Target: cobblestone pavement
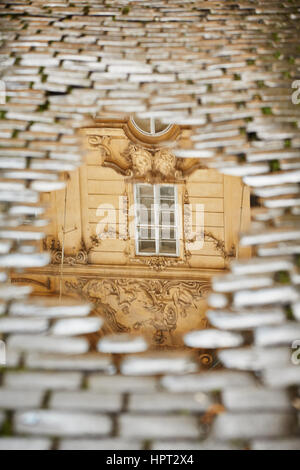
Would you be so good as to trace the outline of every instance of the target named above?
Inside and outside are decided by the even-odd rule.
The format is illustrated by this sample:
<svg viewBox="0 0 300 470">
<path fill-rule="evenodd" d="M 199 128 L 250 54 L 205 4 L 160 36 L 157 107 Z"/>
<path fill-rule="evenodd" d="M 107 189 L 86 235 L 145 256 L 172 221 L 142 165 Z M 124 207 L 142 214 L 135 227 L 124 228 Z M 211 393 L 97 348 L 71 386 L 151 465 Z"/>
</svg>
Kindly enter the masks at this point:
<svg viewBox="0 0 300 470">
<path fill-rule="evenodd" d="M 299 1 L 254 0 L 242 1 L 172 1 L 19 0 L 1 2 L 0 9 L 2 35 L 0 109 L 0 202 L 2 210 L 0 221 L 0 328 L 7 347 L 7 365 L 2 369 L 0 386 L 0 449 L 53 449 L 299 449 L 300 367 L 292 343 L 300 339 L 299 269 L 300 265 L 299 187 L 300 177 L 300 109 L 297 105 L 300 85 Z M 59 173 L 72 171 L 80 165 L 82 154 L 76 131 L 95 113 L 103 115 L 137 115 L 143 119 L 153 115 L 166 123 L 170 121 L 193 126 L 191 148 L 174 148 L 179 157 L 201 157 L 208 167 L 218 168 L 222 173 L 241 176 L 251 189 L 253 202 L 251 231 L 240 236 L 241 245 L 253 247 L 253 259 L 246 261 L 233 261 L 228 274 L 214 279 L 208 314 L 211 329 L 186 334 L 185 341 L 191 352 L 139 352 L 141 343 L 123 335 L 107 338 L 106 350 L 119 353 L 91 352 L 89 342 L 82 334 L 99 330 L 102 320 L 89 317 L 90 306 L 72 303 L 67 299 L 35 299 L 28 297 L 31 287 L 9 284 L 9 270 L 48 265 L 49 255 L 38 250 L 45 222 L 39 200 L 40 192 L 63 188 Z M 222 366 L 215 370 L 203 370 L 197 359 L 197 348 L 208 347 L 217 354 Z"/>
</svg>

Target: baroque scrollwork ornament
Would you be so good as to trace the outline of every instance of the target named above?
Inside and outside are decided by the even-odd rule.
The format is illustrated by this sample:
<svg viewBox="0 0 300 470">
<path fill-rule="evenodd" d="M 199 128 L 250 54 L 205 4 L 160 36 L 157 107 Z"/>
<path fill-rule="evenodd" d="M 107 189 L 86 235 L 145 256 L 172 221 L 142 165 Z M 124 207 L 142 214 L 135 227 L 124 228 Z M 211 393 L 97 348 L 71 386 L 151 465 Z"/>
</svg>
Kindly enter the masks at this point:
<svg viewBox="0 0 300 470">
<path fill-rule="evenodd" d="M 184 176 L 182 166 L 182 159 L 176 157 L 169 148 L 153 149 L 147 149 L 133 143 L 129 142 L 126 148 L 121 152 L 113 151 L 112 138 L 106 136 L 88 135 L 88 144 L 91 149 L 100 149 L 101 165 L 107 167 L 113 168 L 116 172 L 133 179 L 142 179 L 147 182 L 173 182 L 176 180 L 182 180 Z"/>
<path fill-rule="evenodd" d="M 148 267 L 153 270 L 158 271 L 162 271 L 170 267 L 187 266 L 190 258 L 191 254 L 188 250 L 184 250 L 184 254 L 183 258 L 175 258 L 163 256 L 130 256 L 126 250 L 125 253 L 129 258 L 129 262 L 133 264 L 141 264 Z"/>
<path fill-rule="evenodd" d="M 100 150 L 100 155 L 104 158 L 110 157 L 111 156 L 110 143 L 111 139 L 107 136 L 104 136 L 92 135 L 88 137 L 88 141 L 89 145 L 93 148 L 96 148 Z"/>
<path fill-rule="evenodd" d="M 198 315 L 199 302 L 203 300 L 210 289 L 210 284 L 207 280 L 199 281 L 165 280 L 155 279 L 100 279 L 80 278 L 75 281 L 65 281 L 66 291 L 81 295 L 86 300 L 94 303 L 95 309 L 105 317 L 107 324 L 112 332 L 135 332 L 147 330 L 151 332 L 154 344 L 165 345 L 178 327 L 180 321 L 189 318 L 189 312 L 193 311 Z M 208 321 L 203 317 L 200 327 L 205 328 Z"/>
<path fill-rule="evenodd" d="M 165 181 L 163 182 L 171 181 L 182 178 L 182 172 L 176 168 L 177 162 L 176 158 L 169 149 L 165 148 L 158 150 L 152 150 L 154 151 L 147 150 L 130 143 L 123 154 L 127 159 L 130 165 L 129 169 L 127 171 L 127 175 L 133 178 L 143 178 L 146 182 Z"/>
<path fill-rule="evenodd" d="M 63 259 L 63 263 L 67 265 L 77 265 L 75 264 L 83 265 L 87 265 L 89 261 L 88 260 L 88 256 L 90 252 L 94 248 L 100 244 L 101 240 L 95 236 L 91 238 L 91 246 L 87 247 L 84 241 L 81 239 L 81 248 L 75 253 L 71 255 L 66 254 L 63 256 L 61 244 L 60 244 L 59 240 L 55 240 L 54 238 L 48 237 L 44 244 L 43 248 L 51 253 L 51 264 L 61 264 Z"/>
</svg>

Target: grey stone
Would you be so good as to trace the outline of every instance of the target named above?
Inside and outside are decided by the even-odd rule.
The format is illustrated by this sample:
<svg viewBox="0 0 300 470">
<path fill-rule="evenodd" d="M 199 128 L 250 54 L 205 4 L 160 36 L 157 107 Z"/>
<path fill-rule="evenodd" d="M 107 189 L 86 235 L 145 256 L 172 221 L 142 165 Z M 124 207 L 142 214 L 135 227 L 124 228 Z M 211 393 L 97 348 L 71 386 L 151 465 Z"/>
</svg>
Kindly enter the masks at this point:
<svg viewBox="0 0 300 470">
<path fill-rule="evenodd" d="M 213 425 L 212 432 L 216 439 L 224 440 L 239 439 L 251 439 L 261 437 L 269 437 L 271 438 L 284 436 L 290 433 L 295 427 L 295 422 L 293 414 L 280 412 L 262 412 L 256 413 L 252 412 L 250 413 L 241 413 L 237 414 L 229 413 L 225 413 L 217 416 Z"/>
<path fill-rule="evenodd" d="M 183 411 L 204 412 L 213 402 L 209 396 L 202 393 L 195 394 L 181 393 L 174 393 L 161 392 L 157 393 L 142 393 L 136 394 L 134 393 L 130 394 L 128 408 L 132 412 L 164 412 Z"/>
<path fill-rule="evenodd" d="M 246 348 L 241 348 L 219 351 L 218 356 L 225 367 L 236 369 L 257 371 L 268 367 L 281 365 L 286 367 L 290 362 L 290 353 L 286 347 L 271 347 L 267 348 L 251 347 L 244 347 Z"/>
<path fill-rule="evenodd" d="M 13 451 L 14 450 L 51 450 L 51 440 L 44 438 L 38 438 L 16 437 L 0 437 L 0 450 L 9 450 Z"/>
<path fill-rule="evenodd" d="M 181 354 L 170 354 L 150 353 L 146 355 L 126 357 L 121 363 L 121 373 L 125 375 L 155 375 L 167 373 L 177 373 L 179 374 L 196 371 L 197 370 L 197 366 L 190 356 L 183 353 Z"/>
<path fill-rule="evenodd" d="M 73 171 L 76 169 L 76 165 L 67 161 L 51 160 L 36 159 L 31 162 L 30 167 L 33 170 L 47 170 L 60 172 L 69 171 Z"/>
<path fill-rule="evenodd" d="M 33 204 L 38 202 L 38 194 L 33 190 L 26 189 L 22 191 L 19 191 L 14 190 L 8 191 L 9 190 L 1 191 L 0 189 L 0 201 L 11 202 L 18 202 L 33 203 Z M 7 236 L 8 238 L 12 236 L 13 235 L 9 232 L 8 231 Z"/>
<path fill-rule="evenodd" d="M 89 314 L 91 307 L 89 303 L 83 303 L 76 299 L 62 297 L 58 304 L 56 297 L 34 297 L 21 302 L 12 302 L 10 309 L 10 313 L 13 315 L 35 316 L 35 315 L 52 318 L 59 317 L 66 317 L 85 316 Z"/>
<path fill-rule="evenodd" d="M 262 439 L 258 440 L 258 439 L 252 441 L 251 444 L 251 449 L 254 450 L 270 450 L 274 451 L 279 450 L 299 450 L 300 448 L 300 438 L 298 437 L 290 437 L 292 438 L 270 439 L 271 440 Z"/>
<path fill-rule="evenodd" d="M 236 275 L 227 275 L 213 278 L 212 284 L 214 291 L 219 292 L 233 292 L 242 289 L 265 287 L 270 287 L 273 283 L 273 279 L 269 276 L 246 276 Z"/>
<path fill-rule="evenodd" d="M 278 304 L 284 304 L 292 302 L 298 300 L 299 295 L 294 287 L 290 286 L 277 286 L 277 287 L 261 289 L 251 290 L 242 290 L 233 294 L 233 304 L 237 307 L 243 307 L 259 305 Z"/>
<path fill-rule="evenodd" d="M 294 316 L 297 321 L 300 321 L 300 301 L 298 302 L 296 302 L 291 305 L 291 306 L 293 313 Z"/>
<path fill-rule="evenodd" d="M 228 371 L 210 371 L 208 372 L 204 372 L 197 374 L 190 374 L 179 376 L 165 375 L 161 380 L 161 385 L 168 390 L 175 392 L 186 392 L 184 393 L 192 392 L 205 391 L 203 392 L 220 390 L 237 386 L 238 387 L 255 385 L 255 381 L 251 374 L 242 372 Z"/>
<path fill-rule="evenodd" d="M 36 216 L 42 215 L 45 211 L 44 207 L 33 206 L 19 205 L 15 205 L 11 207 L 10 208 L 8 212 L 11 215 L 18 215 L 16 216 L 23 215 L 30 215 L 38 217 Z"/>
<path fill-rule="evenodd" d="M 10 388 L 5 388 L 1 387 L 0 390 L 0 408 L 12 410 L 15 409 L 21 409 L 26 408 L 39 407 L 42 401 L 43 395 L 42 391 L 38 390 L 18 390 Z"/>
<path fill-rule="evenodd" d="M 294 340 L 300 339 L 300 324 L 295 322 L 291 322 L 283 325 L 265 326 L 260 327 L 255 331 L 254 336 L 254 340 L 256 345 L 261 346 L 288 345 L 292 344 Z"/>
<path fill-rule="evenodd" d="M 0 255 L 5 254 L 9 252 L 13 244 L 11 240 L 0 240 Z"/>
<path fill-rule="evenodd" d="M 117 393 L 140 392 L 138 393 L 152 392 L 156 391 L 157 387 L 157 381 L 154 377 L 140 376 L 135 377 L 118 375 L 114 376 L 103 375 L 97 374 L 91 374 L 88 380 L 88 385 L 91 390 L 96 390 L 100 392 L 109 392 L 112 390 Z"/>
<path fill-rule="evenodd" d="M 208 303 L 211 307 L 216 308 L 224 308 L 227 306 L 229 301 L 226 295 L 218 293 L 213 293 L 209 295 L 208 299 Z"/>
<path fill-rule="evenodd" d="M 290 364 L 290 365 L 278 367 L 274 366 L 274 367 L 263 370 L 262 375 L 262 379 L 265 384 L 270 387 L 288 387 L 296 385 L 300 385 L 300 369 L 299 365 Z M 292 351 L 291 353 L 291 361 L 292 359 Z"/>
<path fill-rule="evenodd" d="M 7 305 L 6 302 L 4 302 L 0 301 L 0 316 L 4 315 L 5 314 L 7 309 Z"/>
<path fill-rule="evenodd" d="M 80 388 L 82 380 L 82 375 L 78 372 L 7 372 L 4 376 L 4 384 L 6 387 L 24 390 L 32 389 L 43 390 L 72 390 Z"/>
<path fill-rule="evenodd" d="M 109 374 L 113 374 L 116 370 L 112 360 L 111 356 L 94 353 L 90 353 L 83 355 L 73 355 L 69 356 L 64 354 L 53 354 L 33 353 L 29 352 L 25 358 L 25 365 L 31 369 L 39 369 L 49 370 L 53 369 L 58 370 L 99 371 Z"/>
<path fill-rule="evenodd" d="M 153 441 L 151 447 L 152 450 L 158 450 L 162 451 L 166 450 L 170 451 L 183 450 L 189 451 L 204 450 L 235 450 L 238 448 L 233 444 L 215 441 L 211 439 L 208 439 L 203 441 L 183 440 L 165 440 Z"/>
<path fill-rule="evenodd" d="M 21 353 L 10 349 L 6 347 L 6 367 L 15 368 L 19 366 L 21 357 Z"/>
<path fill-rule="evenodd" d="M 0 256 L 0 268 L 24 268 L 39 267 L 43 267 L 49 264 L 50 259 L 50 255 L 47 253 L 35 254 L 31 254 L 27 255 L 27 254 L 16 253 L 12 254 L 9 254 Z"/>
<path fill-rule="evenodd" d="M 113 438 L 109 439 L 99 439 L 95 440 L 89 439 L 61 439 L 59 446 L 59 450 L 114 450 L 118 451 L 125 450 L 140 450 L 142 447 L 142 443 L 137 440 L 127 440 L 119 438 Z"/>
<path fill-rule="evenodd" d="M 0 295 L 1 299 L 6 300 L 10 300 L 17 298 L 22 298 L 27 295 L 29 295 L 32 291 L 32 287 L 30 286 L 15 286 L 8 283 L 3 283 L 0 287 Z"/>
<path fill-rule="evenodd" d="M 299 182 L 300 178 L 300 171 L 292 171 L 288 172 L 282 172 L 278 174 L 259 175 L 255 176 L 249 176 L 245 177 L 244 181 L 247 185 L 255 187 L 284 184 L 291 183 L 295 183 Z"/>
<path fill-rule="evenodd" d="M 35 180 L 37 181 L 33 181 L 30 185 L 30 189 L 34 191 L 43 192 L 49 192 L 59 190 L 61 190 L 65 188 L 65 182 L 61 181 L 48 181 Z"/>
<path fill-rule="evenodd" d="M 74 338 L 59 336 L 61 337 L 47 336 L 23 335 L 19 334 L 10 336 L 8 340 L 8 346 L 14 349 L 22 351 L 34 351 L 54 353 L 58 353 L 75 354 L 84 353 L 88 351 L 89 345 L 88 341 L 83 338 Z"/>
<path fill-rule="evenodd" d="M 23 240 L 34 241 L 38 241 L 43 239 L 45 235 L 43 233 L 39 232 L 30 231 L 14 230 L 7 230 L 3 229 L 1 230 L 0 231 L 0 238 L 10 238 L 13 240 Z"/>
<path fill-rule="evenodd" d="M 216 330 L 212 329 L 207 329 L 205 330 L 192 331 L 184 335 L 184 342 L 187 346 L 195 348 L 211 349 L 218 348 L 236 347 L 243 344 L 243 338 L 240 334 L 223 331 Z"/>
<path fill-rule="evenodd" d="M 222 173 L 233 176 L 239 177 L 243 177 L 244 181 L 247 178 L 256 178 L 256 175 L 265 173 L 268 173 L 269 169 L 269 167 L 266 163 L 261 164 L 257 163 L 259 164 L 245 164 L 241 166 L 237 166 L 237 165 L 225 167 L 222 164 Z"/>
<path fill-rule="evenodd" d="M 26 433 L 35 435 L 64 436 L 98 436 L 105 435 L 111 432 L 112 428 L 112 422 L 107 416 L 94 414 L 81 413 L 72 411 L 73 412 L 45 410 L 31 410 L 29 411 L 16 413 L 14 419 L 15 428 L 18 433 Z"/>
<path fill-rule="evenodd" d="M 286 390 L 274 390 L 270 388 L 256 387 L 249 387 L 247 388 L 237 388 L 224 390 L 222 393 L 222 400 L 225 407 L 230 411 L 237 411 L 258 410 L 267 411 L 271 410 L 278 411 L 291 409 L 291 404 L 289 395 Z"/>
<path fill-rule="evenodd" d="M 240 310 L 236 312 L 226 311 L 207 311 L 206 314 L 209 321 L 212 326 L 225 330 L 229 329 L 232 330 L 240 330 L 251 329 L 263 325 L 281 324 L 287 319 L 283 309 L 277 308 L 269 309 L 265 309 L 256 309 Z"/>
<path fill-rule="evenodd" d="M 99 317 L 90 317 L 86 318 L 73 318 L 55 320 L 50 330 L 51 334 L 59 336 L 63 335 L 67 336 L 80 335 L 96 332 L 100 329 L 103 324 L 103 320 Z"/>
<path fill-rule="evenodd" d="M 101 394 L 95 391 L 93 392 L 83 390 L 85 391 L 71 392 L 56 392 L 52 394 L 49 407 L 54 409 L 71 410 L 95 411 L 112 412 L 117 412 L 121 410 L 122 404 L 122 396 L 113 391 L 111 393 Z"/>
<path fill-rule="evenodd" d="M 280 230 L 265 230 L 261 233 L 254 233 L 243 235 L 241 237 L 240 242 L 242 246 L 248 246 L 262 244 L 262 243 L 281 242 L 294 240 L 298 240 L 300 236 L 300 230 L 295 229 L 291 228 L 292 229 Z M 299 173 L 300 176 L 300 170 Z"/>
<path fill-rule="evenodd" d="M 5 413 L 0 410 L 0 429 L 1 429 L 3 422 L 4 424 L 5 418 Z"/>
<path fill-rule="evenodd" d="M 0 331 L 3 333 L 27 333 L 25 332 L 34 333 L 38 333 L 45 332 L 48 328 L 48 323 L 47 319 L 39 318 L 25 318 L 27 319 L 20 318 L 2 317 L 0 320 Z"/>
<path fill-rule="evenodd" d="M 129 414 L 124 414 L 119 416 L 119 432 L 122 437 L 138 439 L 167 438 L 195 438 L 199 437 L 200 433 L 199 427 L 197 421 L 194 417 L 186 416 L 146 416 L 148 417 Z"/>
<path fill-rule="evenodd" d="M 148 347 L 147 343 L 143 337 L 130 335 L 124 333 L 120 334 L 109 335 L 102 338 L 100 340 L 98 343 L 98 350 L 104 353 L 114 353 L 118 354 L 135 353 L 147 351 Z"/>
<path fill-rule="evenodd" d="M 26 160 L 25 158 L 15 157 L 17 158 L 10 157 L 6 157 L 2 156 L 0 159 L 0 168 L 3 169 L 22 169 L 26 168 Z"/>
</svg>

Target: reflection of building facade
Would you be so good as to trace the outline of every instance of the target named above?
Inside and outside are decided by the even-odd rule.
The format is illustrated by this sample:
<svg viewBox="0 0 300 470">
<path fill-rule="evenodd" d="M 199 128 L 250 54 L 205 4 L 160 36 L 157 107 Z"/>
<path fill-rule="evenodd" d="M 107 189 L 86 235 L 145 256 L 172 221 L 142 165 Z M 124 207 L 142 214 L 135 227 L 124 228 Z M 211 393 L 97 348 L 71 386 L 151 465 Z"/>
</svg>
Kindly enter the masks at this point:
<svg viewBox="0 0 300 470">
<path fill-rule="evenodd" d="M 67 191 L 45 194 L 52 220 L 45 243 L 52 253 L 52 265 L 26 274 L 38 291 L 45 294 L 62 289 L 64 293 L 81 296 L 94 302 L 97 310 L 106 318 L 106 330 L 118 332 L 143 332 L 153 343 L 168 346 L 176 344 L 183 331 L 206 326 L 204 315 L 206 295 L 210 288 L 211 276 L 226 269 L 229 258 L 248 255 L 246 251 L 237 253 L 237 233 L 247 227 L 249 219 L 249 193 L 238 178 L 220 175 L 214 170 L 206 169 L 204 160 L 178 158 L 172 153 L 172 149 L 164 146 L 166 140 L 180 140 L 182 148 L 189 141 L 190 129 L 172 125 L 163 132 L 156 128 L 155 133 L 140 131 L 132 121 L 106 121 L 96 121 L 95 126 L 83 130 L 87 151 L 86 163 L 69 177 Z"/>
</svg>

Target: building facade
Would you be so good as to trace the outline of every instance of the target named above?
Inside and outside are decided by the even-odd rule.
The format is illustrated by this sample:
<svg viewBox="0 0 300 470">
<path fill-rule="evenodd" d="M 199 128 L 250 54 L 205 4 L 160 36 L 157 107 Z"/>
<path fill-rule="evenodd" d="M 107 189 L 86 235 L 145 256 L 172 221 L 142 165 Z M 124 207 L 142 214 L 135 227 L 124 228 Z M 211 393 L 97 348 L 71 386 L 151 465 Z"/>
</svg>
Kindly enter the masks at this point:
<svg viewBox="0 0 300 470">
<path fill-rule="evenodd" d="M 225 271 L 231 258 L 250 256 L 249 249 L 238 248 L 238 233 L 247 229 L 250 216 L 249 191 L 240 178 L 218 174 L 216 170 L 207 168 L 204 158 L 181 158 L 172 149 L 175 143 L 183 149 L 189 145 L 190 128 L 175 125 L 165 127 L 158 120 L 136 122 L 131 119 L 96 119 L 93 126 L 81 130 L 86 155 L 85 162 L 77 171 L 66 175 L 67 189 L 43 194 L 43 202 L 48 205 L 48 215 L 51 221 L 42 247 L 51 251 L 52 261 L 50 266 L 33 270 L 21 277 L 16 274 L 14 282 L 31 282 L 37 293 L 46 295 L 59 292 L 65 295 L 79 296 L 94 303 L 94 313 L 105 317 L 106 323 L 102 333 L 125 332 L 144 334 L 152 346 L 174 347 L 181 344 L 182 334 L 194 328 L 206 328 L 207 320 L 204 314 L 211 276 Z"/>
</svg>

